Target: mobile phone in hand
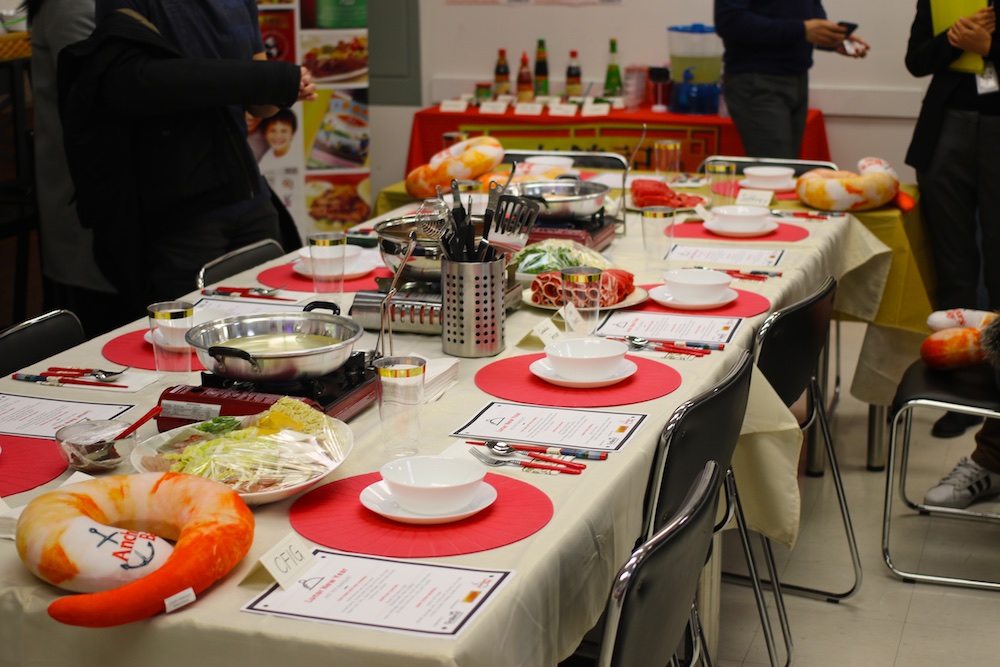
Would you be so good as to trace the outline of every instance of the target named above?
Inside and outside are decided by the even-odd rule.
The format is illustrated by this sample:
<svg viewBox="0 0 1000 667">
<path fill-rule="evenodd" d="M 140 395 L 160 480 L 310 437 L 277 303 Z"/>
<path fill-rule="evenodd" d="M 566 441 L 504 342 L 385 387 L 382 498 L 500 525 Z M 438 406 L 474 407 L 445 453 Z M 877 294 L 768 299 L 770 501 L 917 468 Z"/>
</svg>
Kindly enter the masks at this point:
<svg viewBox="0 0 1000 667">
<path fill-rule="evenodd" d="M 855 31 L 859 24 L 848 22 L 841 21 L 837 23 L 840 26 L 846 28 L 847 32 L 846 31 L 845 39 L 851 35 Z M 816 47 L 818 50 L 829 51 L 835 51 L 840 45 L 833 47 L 824 47 L 820 46 Z"/>
</svg>

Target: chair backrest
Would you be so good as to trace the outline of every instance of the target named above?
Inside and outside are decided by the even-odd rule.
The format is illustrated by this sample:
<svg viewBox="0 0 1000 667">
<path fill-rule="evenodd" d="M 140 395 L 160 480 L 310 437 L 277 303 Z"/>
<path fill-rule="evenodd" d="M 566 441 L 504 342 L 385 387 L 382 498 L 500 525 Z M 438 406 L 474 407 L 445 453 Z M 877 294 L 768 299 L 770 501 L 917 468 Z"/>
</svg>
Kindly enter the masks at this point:
<svg viewBox="0 0 1000 667">
<path fill-rule="evenodd" d="M 710 548 L 720 475 L 719 465 L 709 460 L 702 470 L 686 488 L 690 489 L 679 510 L 663 528 L 634 551 L 615 579 L 606 611 L 605 631 L 597 664 L 601 667 L 630 667 L 638 665 L 667 665 L 680 643 L 687 625 L 699 578 Z"/>
<path fill-rule="evenodd" d="M 14 325 L 0 332 L 0 375 L 5 375 L 26 367 L 48 357 L 87 341 L 84 330 L 77 316 L 70 311 L 58 309 Z"/>
<path fill-rule="evenodd" d="M 266 261 L 281 257 L 284 253 L 282 246 L 274 239 L 265 239 L 232 251 L 206 264 L 201 268 L 197 277 L 197 287 L 200 289 L 258 265 Z"/>
<path fill-rule="evenodd" d="M 525 150 L 514 149 L 505 151 L 503 162 L 510 163 L 515 161 L 519 163 L 530 157 L 552 156 L 557 157 L 572 157 L 574 168 L 584 168 L 618 170 L 625 170 L 628 166 L 628 161 L 624 156 L 613 152 Z"/>
<path fill-rule="evenodd" d="M 763 323 L 756 336 L 756 343 L 758 351 L 757 366 L 785 404 L 790 407 L 808 388 L 812 379 L 816 374 L 819 357 L 828 340 L 837 283 L 833 277 L 828 277 L 816 291 L 800 301 L 772 313 Z"/>
<path fill-rule="evenodd" d="M 705 168 L 708 163 L 718 161 L 729 161 L 736 164 L 736 174 L 742 174 L 747 167 L 760 166 L 781 166 L 794 168 L 796 177 L 815 168 L 826 168 L 834 170 L 838 169 L 837 165 L 831 161 L 787 159 L 757 157 L 712 155 L 705 159 L 698 168 L 698 172 L 705 172 Z"/>
<path fill-rule="evenodd" d="M 743 351 L 728 374 L 708 390 L 684 403 L 673 412 L 662 430 L 652 473 L 643 536 L 648 538 L 658 530 L 678 511 L 691 480 L 695 478 L 709 460 L 715 460 L 723 471 L 728 470 L 739 436 L 748 400 L 753 363 L 751 352 Z"/>
</svg>

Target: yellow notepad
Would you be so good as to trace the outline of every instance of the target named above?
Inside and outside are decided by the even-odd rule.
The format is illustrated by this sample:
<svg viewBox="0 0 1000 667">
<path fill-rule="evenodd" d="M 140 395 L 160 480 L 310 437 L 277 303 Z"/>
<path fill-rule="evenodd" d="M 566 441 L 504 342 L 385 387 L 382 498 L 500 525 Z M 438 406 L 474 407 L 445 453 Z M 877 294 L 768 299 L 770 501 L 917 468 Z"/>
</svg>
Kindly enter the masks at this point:
<svg viewBox="0 0 1000 667">
<path fill-rule="evenodd" d="M 958 18 L 972 15 L 981 9 L 987 7 L 987 0 L 931 0 L 932 23 L 935 36 L 947 31 Z M 980 74 L 984 71 L 984 62 L 982 56 L 966 51 L 950 65 L 950 69 L 958 71 Z"/>
</svg>

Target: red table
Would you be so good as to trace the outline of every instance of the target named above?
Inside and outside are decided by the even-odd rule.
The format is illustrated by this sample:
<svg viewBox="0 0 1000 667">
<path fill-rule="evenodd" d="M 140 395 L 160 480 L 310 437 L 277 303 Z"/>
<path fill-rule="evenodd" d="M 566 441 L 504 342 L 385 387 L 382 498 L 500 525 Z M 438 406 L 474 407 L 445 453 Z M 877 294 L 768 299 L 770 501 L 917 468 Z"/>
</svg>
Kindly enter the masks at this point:
<svg viewBox="0 0 1000 667">
<path fill-rule="evenodd" d="M 480 114 L 478 108 L 470 106 L 465 112 L 442 112 L 436 105 L 414 114 L 407 163 L 407 173 L 414 168 L 427 163 L 432 155 L 442 149 L 442 133 L 450 131 L 464 131 L 472 136 L 489 135 L 499 139 L 506 149 L 614 151 L 629 157 L 641 134 L 643 122 L 647 125 L 646 148 L 637 154 L 635 168 L 648 168 L 651 140 L 667 138 L 681 139 L 684 146 L 683 165 L 684 171 L 695 171 L 703 159 L 711 155 L 744 155 L 744 150 L 739 135 L 731 119 L 712 115 L 695 115 L 654 112 L 647 106 L 634 111 L 614 110 L 608 115 L 592 117 L 569 117 L 551 116 L 545 113 L 539 116 L 517 116 L 511 107 L 505 114 Z M 817 109 L 809 109 L 800 158 L 815 160 L 831 160 L 822 111 Z"/>
</svg>

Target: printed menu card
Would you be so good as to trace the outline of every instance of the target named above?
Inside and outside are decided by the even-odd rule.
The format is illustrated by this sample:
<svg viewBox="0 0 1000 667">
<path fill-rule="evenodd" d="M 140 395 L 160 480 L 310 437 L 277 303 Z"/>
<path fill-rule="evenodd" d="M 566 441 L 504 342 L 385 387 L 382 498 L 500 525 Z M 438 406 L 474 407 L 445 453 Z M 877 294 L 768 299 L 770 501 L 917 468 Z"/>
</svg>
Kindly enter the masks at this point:
<svg viewBox="0 0 1000 667">
<path fill-rule="evenodd" d="M 85 420 L 97 420 L 114 419 L 134 406 L 130 404 L 110 404 L 60 400 L 41 397 L 6 394 L 0 394 L 0 434 L 46 438 L 54 438 L 56 431 L 63 426 Z"/>
<path fill-rule="evenodd" d="M 657 341 L 704 343 L 708 346 L 714 345 L 722 345 L 732 342 L 743 318 L 694 316 L 624 311 L 614 311 L 607 316 L 595 332 L 599 336 L 623 337 L 629 335 Z"/>
<path fill-rule="evenodd" d="M 726 247 L 698 246 L 677 244 L 669 250 L 668 259 L 700 263 L 714 263 L 741 266 L 778 266 L 782 261 L 785 255 L 785 250 L 772 248 Z"/>
</svg>

